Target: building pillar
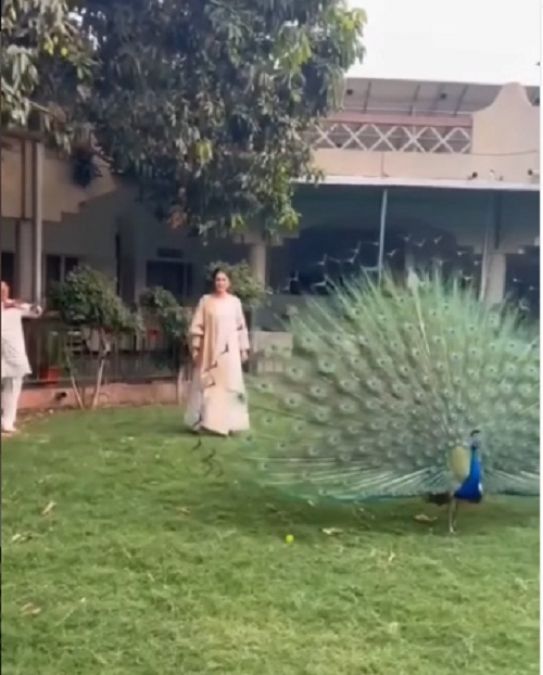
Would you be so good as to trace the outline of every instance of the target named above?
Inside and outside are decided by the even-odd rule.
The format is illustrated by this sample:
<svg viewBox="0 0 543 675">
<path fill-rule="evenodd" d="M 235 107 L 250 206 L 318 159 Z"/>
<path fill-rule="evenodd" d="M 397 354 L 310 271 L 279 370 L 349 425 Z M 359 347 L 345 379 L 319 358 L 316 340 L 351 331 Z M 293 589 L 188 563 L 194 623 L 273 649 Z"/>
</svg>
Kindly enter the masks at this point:
<svg viewBox="0 0 543 675">
<path fill-rule="evenodd" d="M 252 273 L 257 280 L 266 285 L 267 277 L 267 250 L 266 243 L 261 241 L 250 244 L 249 257 L 249 262 Z"/>
<path fill-rule="evenodd" d="M 33 170 L 32 175 L 32 259 L 31 275 L 32 281 L 31 297 L 33 302 L 41 303 L 43 299 L 43 181 L 44 159 L 44 145 L 38 141 L 33 144 L 32 161 Z"/>
<path fill-rule="evenodd" d="M 491 306 L 502 302 L 505 296 L 506 280 L 507 263 L 505 254 L 495 252 L 488 255 L 486 275 L 486 281 L 484 295 L 484 299 L 487 304 Z"/>
<path fill-rule="evenodd" d="M 33 299 L 33 225 L 31 221 L 25 220 L 21 220 L 16 225 L 15 265 L 14 276 L 15 284 L 14 295 L 26 301 Z"/>
</svg>

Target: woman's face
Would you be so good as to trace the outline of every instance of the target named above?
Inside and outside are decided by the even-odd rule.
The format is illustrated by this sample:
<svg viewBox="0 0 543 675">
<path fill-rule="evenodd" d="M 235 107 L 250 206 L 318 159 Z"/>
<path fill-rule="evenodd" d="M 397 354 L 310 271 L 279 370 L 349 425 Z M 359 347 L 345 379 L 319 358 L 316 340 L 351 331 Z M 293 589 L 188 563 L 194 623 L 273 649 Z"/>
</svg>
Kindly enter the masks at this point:
<svg viewBox="0 0 543 675">
<path fill-rule="evenodd" d="M 214 287 L 216 292 L 220 294 L 225 293 L 229 290 L 230 286 L 230 281 L 227 275 L 223 271 L 216 274 L 214 281 Z"/>
</svg>

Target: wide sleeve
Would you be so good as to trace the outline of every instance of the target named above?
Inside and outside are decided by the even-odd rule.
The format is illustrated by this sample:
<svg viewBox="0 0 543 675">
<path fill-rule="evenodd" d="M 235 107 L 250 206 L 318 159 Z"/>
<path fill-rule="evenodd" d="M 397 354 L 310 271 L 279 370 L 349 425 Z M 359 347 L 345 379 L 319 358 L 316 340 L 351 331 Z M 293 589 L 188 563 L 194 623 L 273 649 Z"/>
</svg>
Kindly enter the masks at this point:
<svg viewBox="0 0 543 675">
<path fill-rule="evenodd" d="M 204 311 L 205 301 L 205 296 L 200 299 L 193 316 L 189 329 L 189 341 L 190 349 L 192 353 L 199 351 L 201 348 L 205 330 L 205 315 Z"/>
<path fill-rule="evenodd" d="M 241 302 L 240 303 L 239 298 L 236 303 L 236 327 L 238 336 L 238 340 L 240 352 L 249 351 L 250 349 L 250 345 L 248 332 L 245 318 Z"/>
<path fill-rule="evenodd" d="M 28 303 L 23 303 L 20 308 L 21 310 L 21 314 L 23 318 L 38 318 L 42 315 L 43 311 L 40 306 L 35 304 L 31 305 Z"/>
</svg>

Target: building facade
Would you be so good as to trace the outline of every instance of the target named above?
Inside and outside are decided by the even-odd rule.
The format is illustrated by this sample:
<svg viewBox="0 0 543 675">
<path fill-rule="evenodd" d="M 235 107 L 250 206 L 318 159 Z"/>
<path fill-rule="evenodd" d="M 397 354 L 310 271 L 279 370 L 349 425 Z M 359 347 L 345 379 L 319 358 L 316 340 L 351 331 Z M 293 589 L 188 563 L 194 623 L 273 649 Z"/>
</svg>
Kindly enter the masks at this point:
<svg viewBox="0 0 543 675">
<path fill-rule="evenodd" d="M 122 297 L 134 302 L 145 287 L 159 285 L 169 289 L 183 302 L 190 303 L 205 289 L 204 267 L 213 260 L 237 261 L 248 258 L 254 270 L 274 291 L 271 310 L 261 314 L 262 328 L 274 329 L 273 314 L 302 297 L 304 292 L 319 293 L 327 279 L 361 267 L 378 272 L 385 267 L 402 270 L 407 264 L 457 266 L 489 302 L 500 301 L 506 293 L 516 293 L 534 308 L 539 305 L 539 91 L 516 84 L 501 87 L 475 84 L 352 79 L 345 82 L 345 107 L 311 129 L 310 137 L 315 163 L 325 174 L 320 186 L 298 185 L 295 202 L 302 219 L 298 235 L 273 246 L 259 239 L 202 241 L 181 230 L 172 230 L 138 199 L 136 190 L 111 176 L 106 166 L 87 189 L 74 183 L 71 163 L 43 147 L 39 139 L 24 135 L 2 138 L 2 184 L 0 243 L 2 276 L 25 298 L 43 299 L 52 283 L 63 279 L 72 268 L 83 261 L 115 278 Z"/>
</svg>

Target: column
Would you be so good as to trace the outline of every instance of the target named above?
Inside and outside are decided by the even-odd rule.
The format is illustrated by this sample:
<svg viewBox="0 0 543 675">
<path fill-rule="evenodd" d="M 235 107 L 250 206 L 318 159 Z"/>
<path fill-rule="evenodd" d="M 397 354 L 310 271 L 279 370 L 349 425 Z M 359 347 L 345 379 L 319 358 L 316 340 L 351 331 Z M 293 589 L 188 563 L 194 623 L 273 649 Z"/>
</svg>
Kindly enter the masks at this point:
<svg viewBox="0 0 543 675">
<path fill-rule="evenodd" d="M 506 254 L 494 252 L 488 255 L 486 278 L 486 286 L 484 294 L 484 299 L 487 304 L 492 305 L 497 304 L 502 302 L 505 296 L 506 276 L 507 267 L 506 258 Z"/>
<path fill-rule="evenodd" d="M 16 225 L 15 267 L 15 284 L 14 295 L 26 301 L 34 300 L 33 293 L 33 222 L 26 220 L 21 220 Z"/>
<path fill-rule="evenodd" d="M 154 257 L 153 251 L 148 248 L 146 241 L 146 224 L 139 221 L 132 222 L 133 230 L 133 285 L 134 302 L 138 300 L 141 294 L 147 288 L 147 260 Z"/>
<path fill-rule="evenodd" d="M 267 280 L 267 250 L 266 243 L 261 241 L 250 244 L 249 257 L 249 262 L 252 272 L 256 279 L 265 284 Z"/>
<path fill-rule="evenodd" d="M 42 143 L 34 141 L 32 153 L 32 256 L 32 261 L 31 274 L 32 282 L 31 297 L 34 302 L 41 303 L 43 299 L 43 181 L 44 147 Z"/>
</svg>

